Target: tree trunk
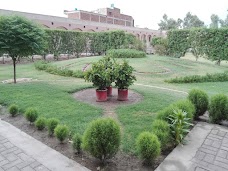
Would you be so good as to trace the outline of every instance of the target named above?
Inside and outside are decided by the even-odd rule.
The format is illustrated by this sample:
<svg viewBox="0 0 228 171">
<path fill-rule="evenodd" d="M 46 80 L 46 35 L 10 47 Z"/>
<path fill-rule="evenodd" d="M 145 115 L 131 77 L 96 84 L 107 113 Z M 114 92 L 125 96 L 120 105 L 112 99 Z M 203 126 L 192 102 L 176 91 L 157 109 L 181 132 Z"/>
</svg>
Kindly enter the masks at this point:
<svg viewBox="0 0 228 171">
<path fill-rule="evenodd" d="M 5 64 L 4 55 L 3 56 L 3 64 Z"/>
<path fill-rule="evenodd" d="M 16 85 L 16 59 L 13 59 L 13 63 L 14 71 L 14 82 Z"/>
</svg>

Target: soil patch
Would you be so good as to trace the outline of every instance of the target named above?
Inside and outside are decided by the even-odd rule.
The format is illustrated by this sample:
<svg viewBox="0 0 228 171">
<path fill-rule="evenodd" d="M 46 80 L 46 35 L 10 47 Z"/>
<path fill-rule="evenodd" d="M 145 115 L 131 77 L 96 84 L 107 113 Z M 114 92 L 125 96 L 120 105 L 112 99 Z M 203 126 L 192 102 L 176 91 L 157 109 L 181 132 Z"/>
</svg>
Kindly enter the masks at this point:
<svg viewBox="0 0 228 171">
<path fill-rule="evenodd" d="M 31 82 L 36 80 L 33 79 L 31 78 L 18 78 L 16 79 L 17 83 Z M 1 82 L 4 83 L 9 84 L 14 83 L 14 80 L 12 79 L 7 79 L 9 80 L 5 80 Z"/>
</svg>

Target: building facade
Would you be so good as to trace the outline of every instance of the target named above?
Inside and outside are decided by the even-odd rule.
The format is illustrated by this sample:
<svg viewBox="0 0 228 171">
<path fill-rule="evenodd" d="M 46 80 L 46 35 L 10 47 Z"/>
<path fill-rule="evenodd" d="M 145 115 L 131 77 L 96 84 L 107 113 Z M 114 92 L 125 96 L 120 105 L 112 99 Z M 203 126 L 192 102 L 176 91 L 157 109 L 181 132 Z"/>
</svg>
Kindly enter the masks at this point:
<svg viewBox="0 0 228 171">
<path fill-rule="evenodd" d="M 106 8 L 104 9 L 100 9 L 97 11 L 92 12 L 78 11 L 64 11 L 68 16 L 69 18 L 46 15 L 30 13 L 14 11 L 8 10 L 0 9 L 0 15 L 17 15 L 25 17 L 42 25 L 43 27 L 53 29 L 75 30 L 76 31 L 99 32 L 113 30 L 122 30 L 126 32 L 130 33 L 136 36 L 140 40 L 146 43 L 146 49 L 147 53 L 153 53 L 153 48 L 151 45 L 151 41 L 153 37 L 161 37 L 165 36 L 165 32 L 162 32 L 158 30 L 154 30 L 143 28 L 134 27 L 134 21 L 132 17 L 127 15 L 121 14 L 118 8 L 109 9 L 111 8 Z M 100 19 L 105 16 L 106 20 Z M 84 15 L 85 13 L 88 14 L 90 15 Z M 93 17 L 97 15 L 99 17 Z M 114 22 L 118 19 L 119 21 Z"/>
</svg>

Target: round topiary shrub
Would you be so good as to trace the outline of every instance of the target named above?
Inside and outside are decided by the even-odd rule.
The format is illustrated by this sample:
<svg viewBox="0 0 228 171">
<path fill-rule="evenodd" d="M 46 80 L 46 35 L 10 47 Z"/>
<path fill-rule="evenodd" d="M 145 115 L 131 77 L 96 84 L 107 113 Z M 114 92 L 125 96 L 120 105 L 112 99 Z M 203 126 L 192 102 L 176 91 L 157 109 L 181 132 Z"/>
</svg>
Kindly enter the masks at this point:
<svg viewBox="0 0 228 171">
<path fill-rule="evenodd" d="M 149 164 L 153 163 L 154 160 L 160 155 L 161 149 L 161 145 L 159 141 L 157 136 L 154 134 L 147 132 L 142 132 L 137 138 L 136 143 L 136 147 L 138 154 L 145 164 Z"/>
<path fill-rule="evenodd" d="M 16 116 L 17 115 L 19 111 L 19 107 L 17 105 L 13 104 L 9 106 L 11 107 L 8 108 L 8 110 L 12 117 Z"/>
<path fill-rule="evenodd" d="M 82 147 L 87 151 L 93 156 L 99 159 L 103 162 L 107 159 L 109 159 L 113 157 L 117 152 L 119 148 L 121 138 L 119 125 L 114 120 L 109 118 L 104 118 L 106 119 L 98 119 L 92 122 L 86 130 L 83 136 L 83 142 Z"/>
<path fill-rule="evenodd" d="M 47 120 L 47 126 L 49 135 L 52 136 L 54 134 L 54 130 L 60 122 L 59 120 L 54 118 L 51 118 Z"/>
<path fill-rule="evenodd" d="M 168 118 L 172 115 L 174 115 L 174 111 L 179 109 L 178 108 L 178 107 L 173 105 L 169 105 L 169 106 L 164 108 L 163 110 L 159 111 L 157 115 L 156 114 L 156 119 L 163 120 L 169 123 L 171 123 L 169 119 Z"/>
<path fill-rule="evenodd" d="M 35 122 L 38 117 L 38 113 L 36 109 L 34 108 L 30 108 L 26 109 L 25 113 L 25 117 L 30 123 L 30 124 L 34 122 Z"/>
<path fill-rule="evenodd" d="M 227 96 L 226 96 L 222 94 L 220 94 L 213 96 L 211 99 L 211 101 L 209 107 L 209 117 L 211 122 L 214 123 L 220 123 L 222 120 L 227 119 L 228 111 L 228 100 Z"/>
<path fill-rule="evenodd" d="M 164 150 L 166 149 L 169 143 L 171 136 L 171 130 L 169 125 L 166 121 L 162 120 L 157 120 L 159 119 L 155 120 L 152 124 L 152 133 L 154 133 L 158 138 L 161 144 L 161 149 Z"/>
<path fill-rule="evenodd" d="M 75 148 L 76 152 L 76 153 L 80 153 L 81 151 L 82 137 L 80 134 L 76 134 L 74 135 L 72 141 L 73 139 L 73 144 L 72 145 L 74 150 Z"/>
<path fill-rule="evenodd" d="M 200 116 L 204 114 L 208 108 L 209 103 L 209 99 L 207 94 L 204 91 L 196 89 L 192 89 L 189 93 L 188 98 L 193 104 L 195 106 L 195 110 L 196 110 L 194 118 L 196 119 Z"/>
<path fill-rule="evenodd" d="M 62 143 L 63 143 L 63 142 L 69 135 L 69 128 L 65 125 L 56 125 L 58 126 L 54 129 L 54 133 L 58 140 Z"/>
<path fill-rule="evenodd" d="M 43 117 L 41 117 L 37 119 L 35 123 L 35 127 L 36 126 L 38 130 L 43 130 L 44 129 L 46 125 L 47 119 Z"/>
</svg>

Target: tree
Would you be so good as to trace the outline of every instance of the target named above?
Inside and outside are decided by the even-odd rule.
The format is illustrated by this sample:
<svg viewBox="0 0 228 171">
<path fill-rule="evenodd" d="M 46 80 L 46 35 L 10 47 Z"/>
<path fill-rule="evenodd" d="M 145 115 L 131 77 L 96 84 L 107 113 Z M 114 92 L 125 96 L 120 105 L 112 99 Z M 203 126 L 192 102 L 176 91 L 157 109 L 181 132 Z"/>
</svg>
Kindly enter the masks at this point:
<svg viewBox="0 0 228 171">
<path fill-rule="evenodd" d="M 26 19 L 22 17 L 16 16 L 1 16 L 0 19 L 0 51 L 7 54 L 11 57 L 13 61 L 14 71 L 14 83 L 16 83 L 16 63 L 19 59 L 23 57 L 27 57 L 34 54 L 38 54 L 42 53 L 43 50 L 45 45 L 45 33 L 43 29 L 42 29 L 37 25 Z"/>
<path fill-rule="evenodd" d="M 190 28 L 199 27 L 203 27 L 205 26 L 203 21 L 202 21 L 197 17 L 199 16 L 193 15 L 189 12 L 188 12 L 185 17 L 183 23 L 183 28 L 189 29 Z"/>
<path fill-rule="evenodd" d="M 221 27 L 228 27 L 228 14 L 224 20 L 221 19 L 220 21 Z"/>
<path fill-rule="evenodd" d="M 219 26 L 219 20 L 220 22 L 218 15 L 212 14 L 211 17 L 211 21 L 210 28 L 218 28 Z"/>
<path fill-rule="evenodd" d="M 177 22 L 176 20 L 172 18 L 168 18 L 168 17 L 165 13 L 163 16 L 163 20 L 160 21 L 160 23 L 158 23 L 159 27 L 159 30 L 168 30 L 181 28 L 181 25 L 183 21 L 182 20 L 178 18 Z"/>
</svg>

